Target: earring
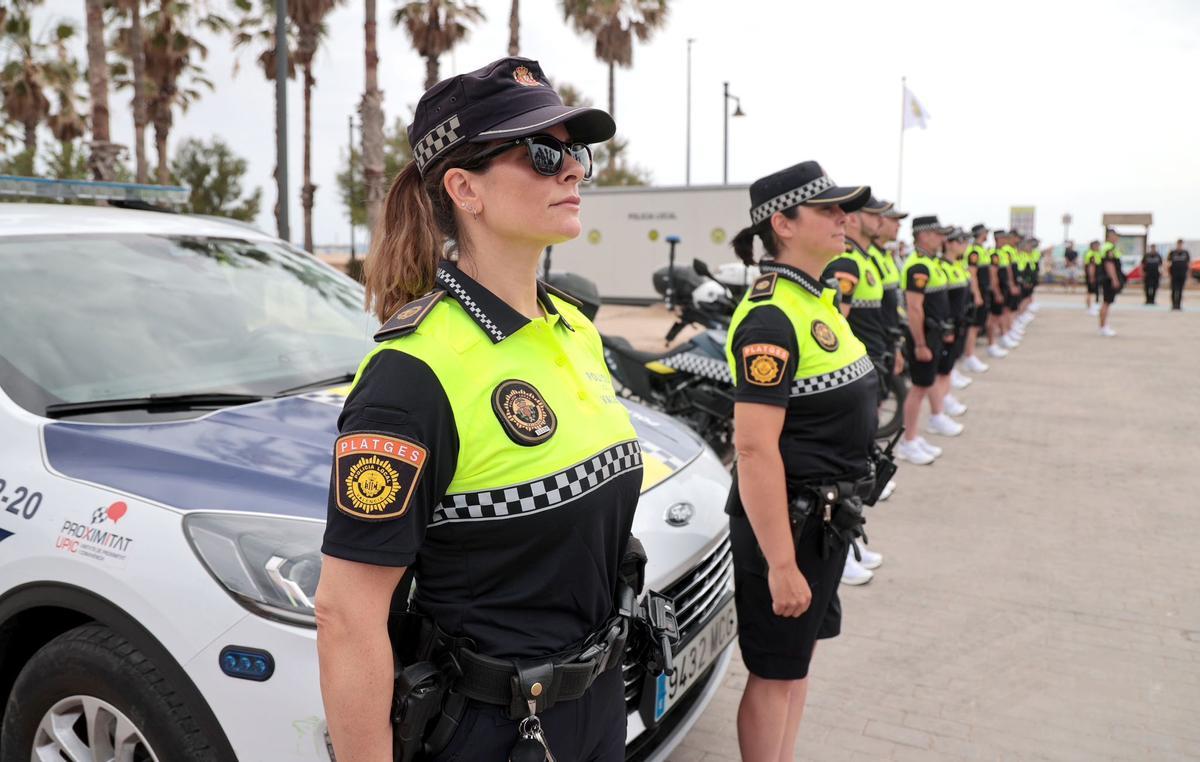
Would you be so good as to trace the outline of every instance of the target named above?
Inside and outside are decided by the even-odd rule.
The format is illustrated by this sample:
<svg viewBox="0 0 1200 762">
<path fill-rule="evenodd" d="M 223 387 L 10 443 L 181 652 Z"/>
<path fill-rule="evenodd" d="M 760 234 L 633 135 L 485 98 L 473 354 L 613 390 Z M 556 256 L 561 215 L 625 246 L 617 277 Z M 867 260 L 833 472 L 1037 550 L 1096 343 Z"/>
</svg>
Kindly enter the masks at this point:
<svg viewBox="0 0 1200 762">
<path fill-rule="evenodd" d="M 464 202 L 459 206 L 466 211 L 470 212 L 475 220 L 478 220 L 477 211 L 474 207 L 468 207 Z"/>
</svg>

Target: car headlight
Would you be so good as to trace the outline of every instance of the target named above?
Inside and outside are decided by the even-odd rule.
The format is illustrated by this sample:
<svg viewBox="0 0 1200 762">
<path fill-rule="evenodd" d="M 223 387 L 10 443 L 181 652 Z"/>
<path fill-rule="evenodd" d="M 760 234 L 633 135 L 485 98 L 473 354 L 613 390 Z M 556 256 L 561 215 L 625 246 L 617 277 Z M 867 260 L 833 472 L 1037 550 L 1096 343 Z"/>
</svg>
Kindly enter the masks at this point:
<svg viewBox="0 0 1200 762">
<path fill-rule="evenodd" d="M 229 514 L 199 513 L 186 516 L 183 522 L 185 536 L 202 563 L 217 581 L 242 604 L 262 615 L 292 623 L 315 627 L 314 599 L 321 569 L 321 547 L 325 523 L 290 518 Z"/>
</svg>

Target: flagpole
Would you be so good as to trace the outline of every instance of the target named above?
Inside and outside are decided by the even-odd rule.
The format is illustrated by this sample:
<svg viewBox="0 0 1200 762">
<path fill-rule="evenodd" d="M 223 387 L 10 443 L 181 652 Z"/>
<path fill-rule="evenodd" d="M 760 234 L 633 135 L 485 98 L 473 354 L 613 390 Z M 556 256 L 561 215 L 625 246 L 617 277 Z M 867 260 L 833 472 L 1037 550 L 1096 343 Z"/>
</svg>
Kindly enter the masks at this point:
<svg viewBox="0 0 1200 762">
<path fill-rule="evenodd" d="M 902 91 L 901 124 L 899 142 L 899 161 L 897 187 L 895 208 L 900 211 L 901 207 L 903 167 L 904 135 L 905 129 L 905 120 L 906 116 L 905 109 L 907 97 L 906 77 L 902 76 Z"/>
</svg>

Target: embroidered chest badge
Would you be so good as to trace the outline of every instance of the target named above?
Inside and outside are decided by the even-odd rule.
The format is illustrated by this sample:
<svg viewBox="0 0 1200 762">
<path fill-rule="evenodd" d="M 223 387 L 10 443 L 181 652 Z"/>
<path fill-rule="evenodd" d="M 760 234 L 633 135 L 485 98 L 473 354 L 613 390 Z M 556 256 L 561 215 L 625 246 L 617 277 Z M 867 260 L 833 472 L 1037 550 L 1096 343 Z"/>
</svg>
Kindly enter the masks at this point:
<svg viewBox="0 0 1200 762">
<path fill-rule="evenodd" d="M 540 393 L 531 384 L 518 380 L 507 380 L 497 386 L 492 395 L 493 410 L 509 438 L 518 445 L 533 446 L 547 441 L 557 430 L 557 420 L 553 411 Z"/>
<path fill-rule="evenodd" d="M 335 445 L 336 481 L 336 504 L 340 511 L 356 518 L 374 520 L 399 518 L 405 514 L 427 457 L 427 450 L 414 442 L 386 435 L 368 432 L 349 434 L 339 437 Z"/>
<path fill-rule="evenodd" d="M 869 286 L 874 287 L 877 285 L 877 280 L 873 271 L 869 267 L 866 271 L 866 279 Z"/>
<path fill-rule="evenodd" d="M 814 320 L 811 325 L 811 335 L 820 347 L 826 351 L 833 352 L 838 349 L 839 343 L 837 335 L 829 325 L 820 320 Z"/>
<path fill-rule="evenodd" d="M 776 344 L 748 344 L 742 349 L 743 363 L 743 372 L 745 380 L 755 385 L 762 386 L 776 386 L 783 379 L 783 373 L 790 354 L 788 350 Z"/>
</svg>

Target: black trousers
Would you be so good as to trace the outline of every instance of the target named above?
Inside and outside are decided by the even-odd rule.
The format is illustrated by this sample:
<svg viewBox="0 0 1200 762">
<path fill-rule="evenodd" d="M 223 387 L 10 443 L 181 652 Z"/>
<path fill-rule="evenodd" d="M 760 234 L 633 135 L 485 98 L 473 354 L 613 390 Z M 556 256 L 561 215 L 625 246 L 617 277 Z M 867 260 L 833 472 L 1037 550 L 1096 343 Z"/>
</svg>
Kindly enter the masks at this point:
<svg viewBox="0 0 1200 762">
<path fill-rule="evenodd" d="M 623 762 L 625 757 L 626 717 L 622 669 L 614 668 L 599 677 L 584 696 L 577 700 L 559 703 L 539 716 L 546 739 L 555 758 L 563 762 Z M 511 750 L 518 738 L 518 722 L 508 719 L 503 708 L 471 702 L 460 722 L 459 728 L 447 748 L 435 757 L 435 762 L 507 762 Z"/>
<path fill-rule="evenodd" d="M 1156 272 L 1145 271 L 1143 283 L 1146 300 L 1146 304 L 1155 304 L 1157 291 L 1159 287 L 1160 279 L 1160 274 Z"/>
<path fill-rule="evenodd" d="M 1186 278 L 1186 274 L 1180 275 L 1171 274 L 1171 280 L 1172 302 L 1172 308 L 1181 308 L 1181 305 Z"/>
</svg>

